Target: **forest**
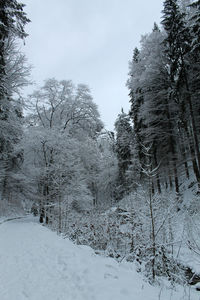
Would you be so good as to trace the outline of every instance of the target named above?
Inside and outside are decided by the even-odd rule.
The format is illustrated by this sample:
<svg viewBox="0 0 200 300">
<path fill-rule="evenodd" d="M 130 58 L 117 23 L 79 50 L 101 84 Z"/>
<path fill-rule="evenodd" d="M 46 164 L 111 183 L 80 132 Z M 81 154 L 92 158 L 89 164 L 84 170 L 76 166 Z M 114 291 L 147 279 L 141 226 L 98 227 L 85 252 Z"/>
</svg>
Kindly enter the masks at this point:
<svg viewBox="0 0 200 300">
<path fill-rule="evenodd" d="M 25 11 L 25 5 L 15 0 L 0 1 L 0 191 L 0 216 L 18 215 L 31 212 L 38 218 L 38 222 L 77 244 L 91 246 L 98 255 L 113 257 L 118 262 L 126 261 L 135 264 L 137 272 L 141 272 L 149 283 L 154 284 L 163 278 L 167 279 L 171 284 L 195 284 L 200 282 L 200 272 L 195 269 L 195 261 L 200 258 L 200 123 L 200 1 L 179 0 L 164 0 L 161 25 L 154 23 L 147 34 L 141 36 L 140 45 L 134 49 L 127 66 L 127 95 L 130 105 L 129 112 L 120 111 L 116 119 L 113 132 L 106 129 L 103 123 L 89 87 L 84 84 L 75 84 L 68 77 L 61 80 L 54 78 L 44 79 L 43 85 L 28 96 L 24 96 L 23 89 L 31 84 L 30 76 L 31 68 L 19 45 L 28 37 L 25 28 L 30 21 Z M 196 257 L 191 264 L 186 262 L 185 256 Z"/>
</svg>

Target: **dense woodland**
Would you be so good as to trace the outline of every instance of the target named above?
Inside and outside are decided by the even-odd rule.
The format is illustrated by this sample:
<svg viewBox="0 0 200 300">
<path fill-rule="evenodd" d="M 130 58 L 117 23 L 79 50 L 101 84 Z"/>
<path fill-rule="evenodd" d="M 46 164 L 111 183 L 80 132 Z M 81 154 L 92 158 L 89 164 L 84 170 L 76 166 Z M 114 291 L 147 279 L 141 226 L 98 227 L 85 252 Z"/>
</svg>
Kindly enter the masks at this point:
<svg viewBox="0 0 200 300">
<path fill-rule="evenodd" d="M 89 87 L 83 84 L 76 85 L 69 79 L 58 80 L 54 78 L 46 79 L 40 88 L 27 97 L 23 97 L 23 88 L 31 83 L 29 77 L 31 70 L 25 56 L 19 50 L 19 43 L 26 38 L 25 26 L 29 21 L 24 10 L 24 5 L 15 0 L 0 1 L 0 143 L 0 216 L 15 211 L 31 210 L 34 214 L 39 216 L 39 221 L 68 237 L 77 243 L 90 245 L 98 252 L 111 256 L 120 261 L 124 259 L 136 263 L 138 271 L 143 271 L 152 282 L 159 276 L 164 276 L 172 281 L 183 282 L 187 281 L 186 268 L 178 259 L 177 249 L 180 245 L 180 233 L 183 234 L 181 240 L 200 255 L 200 246 L 196 240 L 194 230 L 199 233 L 198 226 L 192 223 L 199 214 L 200 170 L 200 1 L 189 1 L 165 0 L 163 4 L 162 21 L 160 25 L 154 24 L 150 33 L 142 36 L 140 46 L 134 49 L 127 77 L 127 96 L 130 100 L 130 109 L 127 114 L 122 109 L 116 120 L 114 133 L 106 130 L 100 118 L 97 106 L 93 100 Z"/>
</svg>

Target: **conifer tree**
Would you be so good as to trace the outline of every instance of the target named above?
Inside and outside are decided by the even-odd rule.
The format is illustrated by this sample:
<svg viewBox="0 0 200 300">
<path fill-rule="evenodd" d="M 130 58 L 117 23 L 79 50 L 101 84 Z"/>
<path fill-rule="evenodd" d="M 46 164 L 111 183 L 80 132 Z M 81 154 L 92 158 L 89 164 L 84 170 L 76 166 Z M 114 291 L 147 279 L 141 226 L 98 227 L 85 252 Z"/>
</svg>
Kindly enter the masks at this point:
<svg viewBox="0 0 200 300">
<path fill-rule="evenodd" d="M 200 2 L 199 0 L 194 2 L 189 6 L 194 9 L 194 11 L 193 15 L 191 19 L 192 23 L 191 29 L 192 39 L 193 37 L 192 44 L 192 52 L 193 50 L 198 57 L 199 57 L 200 43 Z"/>
<path fill-rule="evenodd" d="M 140 164 L 142 164 L 143 158 L 143 153 L 141 145 L 143 138 L 142 133 L 141 135 L 141 130 L 144 126 L 144 121 L 141 117 L 140 114 L 140 110 L 143 103 L 143 97 L 142 86 L 138 84 L 134 84 L 134 83 L 141 75 L 141 65 L 140 67 L 141 61 L 140 52 L 137 47 L 136 47 L 133 52 L 133 56 L 132 60 L 129 65 L 130 70 L 129 74 L 129 78 L 127 82 L 127 86 L 129 90 L 130 104 L 131 102 L 130 112 L 129 112 L 134 128 L 134 133 L 135 141 L 134 146 L 136 154 L 135 155 L 137 158 Z M 142 176 L 142 171 L 140 174 L 141 178 Z"/>
<path fill-rule="evenodd" d="M 163 169 L 165 165 L 170 175 L 171 171 L 171 163 L 174 148 L 170 147 L 173 141 L 173 147 L 177 147 L 174 144 L 175 130 L 176 126 L 172 117 L 172 110 L 175 110 L 173 103 L 169 103 L 168 95 L 169 83 L 169 75 L 166 69 L 167 61 L 163 54 L 164 48 L 163 40 L 165 36 L 155 27 L 151 34 L 147 35 L 142 38 L 140 55 L 136 63 L 133 59 L 131 66 L 131 77 L 128 82 L 128 86 L 131 91 L 130 95 L 132 95 L 131 102 L 131 109 L 130 113 L 133 118 L 136 148 L 138 152 L 138 156 L 142 169 L 144 166 L 145 160 L 141 145 L 147 146 L 151 144 L 151 149 L 153 157 L 153 163 L 156 167 L 162 159 L 162 168 L 160 168 L 160 172 L 167 173 Z M 157 176 L 156 184 L 159 192 L 161 192 L 160 175 L 158 171 Z"/>
<path fill-rule="evenodd" d="M 8 175 L 14 167 L 15 156 L 13 153 L 13 147 L 18 141 L 21 134 L 20 123 L 22 109 L 19 102 L 17 103 L 13 101 L 13 95 L 16 90 L 26 82 L 22 80 L 27 74 L 27 70 L 24 66 L 24 57 L 19 55 L 20 54 L 13 50 L 16 46 L 13 41 L 18 38 L 24 39 L 27 35 L 24 29 L 25 25 L 30 21 L 26 16 L 26 14 L 23 10 L 24 4 L 19 3 L 15 0 L 5 0 L 0 2 L 0 21 L 1 19 L 0 28 L 0 157 L 1 173 L 2 193 L 4 198 L 6 193 L 8 180 Z M 12 72 L 17 72 L 14 77 Z M 18 70 L 15 69 L 20 66 Z"/>
<path fill-rule="evenodd" d="M 128 169 L 131 163 L 131 149 L 133 137 L 132 128 L 130 124 L 130 118 L 122 109 L 115 123 L 116 137 L 116 151 L 118 159 L 119 173 L 119 184 L 121 187 L 121 192 L 122 194 L 128 191 L 128 184 L 126 178 L 126 172 Z"/>
<path fill-rule="evenodd" d="M 189 78 L 187 63 L 187 57 L 190 50 L 190 37 L 188 28 L 185 22 L 185 15 L 181 13 L 178 5 L 177 0 L 167 0 L 164 2 L 163 17 L 162 23 L 167 34 L 167 36 L 164 42 L 165 44 L 165 52 L 168 58 L 169 64 L 170 86 L 171 84 L 169 96 L 170 100 L 178 104 L 178 108 L 179 112 L 185 111 L 184 106 L 189 113 L 189 123 L 185 125 L 185 131 L 189 139 L 188 131 L 188 127 L 192 127 L 192 143 L 190 142 L 191 155 L 193 155 L 195 150 L 196 158 L 192 157 L 193 161 L 193 167 L 195 172 L 196 169 L 196 178 L 199 183 L 199 176 L 200 156 L 198 136 L 197 129 L 197 122 L 195 119 L 194 106 L 192 100 L 191 93 L 192 93 L 190 85 Z M 175 152 L 173 149 L 173 142 L 171 142 L 171 146 L 174 154 L 173 162 L 174 166 L 174 171 L 176 174 L 177 165 L 176 161 Z M 178 187 L 178 182 L 176 179 L 176 187 Z M 185 97 L 179 97 L 182 95 L 188 95 Z M 194 160 L 195 158 L 197 161 L 196 163 Z M 182 116 L 183 120 L 185 117 Z"/>
<path fill-rule="evenodd" d="M 11 34 L 22 39 L 24 39 L 27 35 L 24 29 L 24 27 L 30 20 L 26 17 L 26 13 L 23 11 L 24 5 L 24 4 L 19 3 L 15 0 L 3 0 L 5 1 L 0 1 L 0 18 L 1 22 L 0 27 L 0 74 L 1 78 L 0 91 L 1 98 L 5 93 L 5 90 L 3 77 L 5 74 L 5 44 L 6 40 Z"/>
</svg>

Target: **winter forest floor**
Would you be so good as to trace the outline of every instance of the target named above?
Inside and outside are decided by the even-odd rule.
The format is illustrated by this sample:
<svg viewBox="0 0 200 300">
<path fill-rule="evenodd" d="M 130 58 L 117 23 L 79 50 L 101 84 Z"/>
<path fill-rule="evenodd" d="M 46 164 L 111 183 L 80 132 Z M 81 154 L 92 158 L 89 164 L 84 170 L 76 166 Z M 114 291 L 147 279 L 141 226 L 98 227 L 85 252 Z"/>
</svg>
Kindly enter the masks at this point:
<svg viewBox="0 0 200 300">
<path fill-rule="evenodd" d="M 23 218 L 1 223 L 0 228 L 0 300 L 23 300 L 27 299 L 36 300 L 97 300 L 109 300 L 113 299 L 118 300 L 170 300 L 186 300 L 190 299 L 195 300 L 200 299 L 200 293 L 189 288 L 178 287 L 174 290 L 165 287 L 159 286 L 154 287 L 143 281 L 142 276 L 135 271 L 133 264 L 127 263 L 117 263 L 114 259 L 97 256 L 92 249 L 86 246 L 77 246 L 67 239 L 60 237 L 53 232 L 38 223 L 37 218 L 28 216 Z"/>
</svg>

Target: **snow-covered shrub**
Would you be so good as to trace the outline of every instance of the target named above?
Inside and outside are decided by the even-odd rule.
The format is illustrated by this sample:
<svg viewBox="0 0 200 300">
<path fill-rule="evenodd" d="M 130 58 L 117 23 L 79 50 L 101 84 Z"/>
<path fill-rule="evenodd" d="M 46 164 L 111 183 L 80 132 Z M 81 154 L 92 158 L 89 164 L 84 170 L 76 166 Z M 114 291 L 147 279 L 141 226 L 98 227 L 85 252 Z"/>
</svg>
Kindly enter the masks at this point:
<svg viewBox="0 0 200 300">
<path fill-rule="evenodd" d="M 166 277 L 172 282 L 185 282 L 185 269 L 182 262 L 178 260 L 177 251 L 175 247 L 179 237 L 175 234 L 178 229 L 177 219 L 176 200 L 173 194 L 168 193 L 160 195 L 155 194 L 152 200 L 154 216 L 155 234 L 155 244 L 152 244 L 151 233 L 151 225 L 152 219 L 149 209 L 148 198 L 145 191 L 138 191 L 138 193 L 133 193 L 127 196 L 115 206 L 105 211 L 96 208 L 79 212 L 77 210 L 73 210 L 71 206 L 62 206 L 61 220 L 59 220 L 59 207 L 54 207 L 54 218 L 50 226 L 78 244 L 87 245 L 93 248 L 97 253 L 112 257 L 119 261 L 125 260 L 136 264 L 137 270 L 143 272 L 151 283 L 152 278 L 152 268 L 154 268 L 155 277 Z"/>
</svg>

